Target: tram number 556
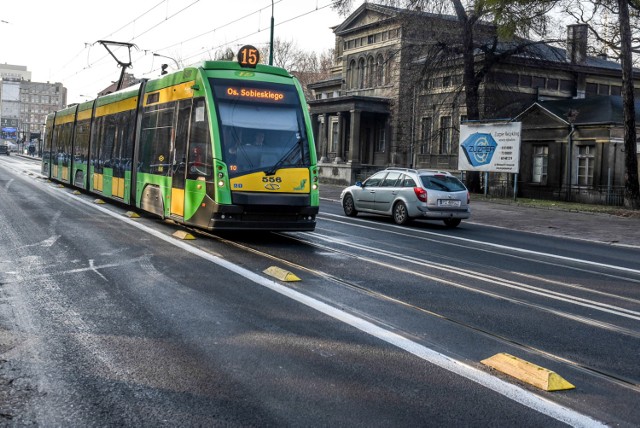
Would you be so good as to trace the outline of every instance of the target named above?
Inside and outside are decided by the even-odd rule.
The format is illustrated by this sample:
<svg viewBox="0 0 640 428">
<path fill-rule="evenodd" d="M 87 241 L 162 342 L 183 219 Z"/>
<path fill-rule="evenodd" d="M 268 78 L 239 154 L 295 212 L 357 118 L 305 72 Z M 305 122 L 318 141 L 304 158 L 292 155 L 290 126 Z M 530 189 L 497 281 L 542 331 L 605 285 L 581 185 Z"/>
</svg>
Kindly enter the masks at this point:
<svg viewBox="0 0 640 428">
<path fill-rule="evenodd" d="M 265 183 L 281 183 L 282 181 L 281 177 L 263 177 L 262 180 Z"/>
<path fill-rule="evenodd" d="M 255 68 L 260 61 L 260 55 L 258 49 L 250 45 L 246 45 L 241 47 L 237 55 L 237 60 L 240 66 L 243 67 Z"/>
</svg>

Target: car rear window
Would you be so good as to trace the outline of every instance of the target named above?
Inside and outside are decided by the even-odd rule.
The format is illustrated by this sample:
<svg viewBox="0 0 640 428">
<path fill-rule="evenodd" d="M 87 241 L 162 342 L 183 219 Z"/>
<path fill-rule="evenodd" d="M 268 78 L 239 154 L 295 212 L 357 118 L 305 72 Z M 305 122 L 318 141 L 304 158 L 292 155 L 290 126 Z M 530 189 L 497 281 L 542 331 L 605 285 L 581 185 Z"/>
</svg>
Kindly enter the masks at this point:
<svg viewBox="0 0 640 428">
<path fill-rule="evenodd" d="M 442 175 L 434 175 L 432 176 L 421 176 L 421 178 L 423 185 L 426 189 L 453 192 L 467 190 L 463 183 L 456 178 L 452 176 Z"/>
</svg>

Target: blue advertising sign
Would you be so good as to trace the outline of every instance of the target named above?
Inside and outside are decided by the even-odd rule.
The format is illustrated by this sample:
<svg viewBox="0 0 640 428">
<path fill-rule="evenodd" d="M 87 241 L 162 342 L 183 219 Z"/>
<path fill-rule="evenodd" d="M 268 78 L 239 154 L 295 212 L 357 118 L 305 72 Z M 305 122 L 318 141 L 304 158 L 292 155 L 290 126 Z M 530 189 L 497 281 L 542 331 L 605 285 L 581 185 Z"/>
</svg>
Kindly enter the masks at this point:
<svg viewBox="0 0 640 428">
<path fill-rule="evenodd" d="M 519 165 L 521 134 L 521 122 L 504 122 L 502 123 L 465 124 L 460 125 L 460 138 L 458 162 L 458 169 L 465 171 L 478 171 L 519 173 Z"/>
</svg>

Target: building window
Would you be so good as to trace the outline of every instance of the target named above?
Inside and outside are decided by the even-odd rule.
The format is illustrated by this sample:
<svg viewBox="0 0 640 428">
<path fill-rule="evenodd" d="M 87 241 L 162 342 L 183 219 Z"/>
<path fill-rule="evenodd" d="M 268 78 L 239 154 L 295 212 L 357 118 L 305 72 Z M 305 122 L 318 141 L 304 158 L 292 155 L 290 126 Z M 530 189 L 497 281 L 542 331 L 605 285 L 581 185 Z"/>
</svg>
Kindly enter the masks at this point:
<svg viewBox="0 0 640 428">
<path fill-rule="evenodd" d="M 604 84 L 600 84 L 599 86 L 598 84 L 598 94 L 601 95 L 609 95 L 609 85 Z"/>
<path fill-rule="evenodd" d="M 364 87 L 365 81 L 365 62 L 364 58 L 360 58 L 358 65 L 357 88 L 361 89 Z"/>
<path fill-rule="evenodd" d="M 544 89 L 545 87 L 545 80 L 547 80 L 543 77 L 539 77 L 536 76 L 532 77 L 532 88 L 540 88 Z"/>
<path fill-rule="evenodd" d="M 347 72 L 347 76 L 348 86 L 351 90 L 352 89 L 357 87 L 357 77 L 356 64 L 355 60 L 351 60 L 353 61 L 350 61 L 349 66 Z"/>
<path fill-rule="evenodd" d="M 338 121 L 336 120 L 332 120 L 331 125 L 331 137 L 330 148 L 330 152 L 337 152 L 339 136 L 339 132 Z"/>
<path fill-rule="evenodd" d="M 547 79 L 547 89 L 551 90 L 556 91 L 558 90 L 559 80 L 554 78 L 551 78 Z"/>
<path fill-rule="evenodd" d="M 377 86 L 381 86 L 385 84 L 385 67 L 384 60 L 382 55 L 378 55 L 377 57 L 376 66 L 376 84 Z"/>
<path fill-rule="evenodd" d="M 386 135 L 384 123 L 378 127 L 378 133 L 376 143 L 376 152 L 381 152 L 379 153 L 385 152 L 386 148 Z"/>
<path fill-rule="evenodd" d="M 584 146 L 578 146 L 578 157 L 577 180 L 577 184 L 580 186 L 591 186 L 593 183 L 594 159 L 594 146 L 582 145 Z"/>
<path fill-rule="evenodd" d="M 519 86 L 524 87 L 531 87 L 532 83 L 532 77 L 529 75 L 521 75 L 520 77 L 520 81 Z"/>
<path fill-rule="evenodd" d="M 586 86 L 586 94 L 591 95 L 596 95 L 597 93 L 597 89 L 598 85 L 595 83 L 587 83 Z"/>
<path fill-rule="evenodd" d="M 548 156 L 548 146 L 544 145 L 534 145 L 533 149 L 532 182 L 535 183 L 542 184 L 546 184 L 547 178 Z"/>
<path fill-rule="evenodd" d="M 374 58 L 370 55 L 367 59 L 366 81 L 366 87 L 370 88 L 374 86 Z"/>
<path fill-rule="evenodd" d="M 611 95 L 618 96 L 622 95 L 621 94 L 621 86 L 617 86 L 613 85 L 611 87 Z"/>
<path fill-rule="evenodd" d="M 429 154 L 431 149 L 432 121 L 432 117 L 426 117 L 422 119 L 422 138 L 420 143 L 419 152 L 421 154 Z"/>
<path fill-rule="evenodd" d="M 451 141 L 452 133 L 451 124 L 452 126 L 451 116 L 444 116 L 440 118 L 440 149 L 439 154 L 450 154 L 451 150 Z"/>
</svg>

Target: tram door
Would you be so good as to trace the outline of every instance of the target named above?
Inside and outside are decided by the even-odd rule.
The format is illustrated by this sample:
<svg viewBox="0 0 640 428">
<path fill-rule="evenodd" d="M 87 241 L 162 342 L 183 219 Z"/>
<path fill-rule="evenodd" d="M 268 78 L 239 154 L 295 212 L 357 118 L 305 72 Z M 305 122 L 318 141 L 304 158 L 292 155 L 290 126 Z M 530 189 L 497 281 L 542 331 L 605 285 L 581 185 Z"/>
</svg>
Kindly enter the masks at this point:
<svg viewBox="0 0 640 428">
<path fill-rule="evenodd" d="M 185 190 L 185 186 L 187 158 L 187 146 L 192 99 L 187 99 L 179 102 L 175 129 L 176 131 L 174 143 L 172 167 L 171 215 L 175 216 L 184 217 Z"/>
</svg>

